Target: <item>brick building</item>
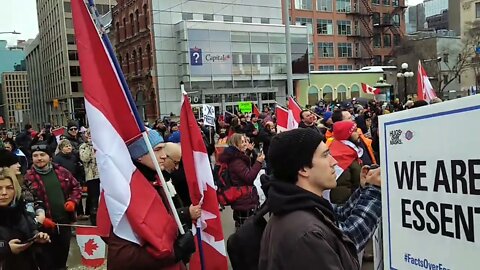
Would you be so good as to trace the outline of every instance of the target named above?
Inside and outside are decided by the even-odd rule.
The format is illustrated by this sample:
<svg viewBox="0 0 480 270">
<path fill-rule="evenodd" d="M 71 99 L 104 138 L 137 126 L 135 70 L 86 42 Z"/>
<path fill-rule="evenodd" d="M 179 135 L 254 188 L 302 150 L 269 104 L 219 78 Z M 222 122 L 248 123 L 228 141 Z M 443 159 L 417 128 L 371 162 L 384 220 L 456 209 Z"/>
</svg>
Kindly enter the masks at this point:
<svg viewBox="0 0 480 270">
<path fill-rule="evenodd" d="M 292 24 L 308 25 L 313 43 L 314 58 L 310 60 L 310 69 L 323 71 L 334 70 L 346 70 L 357 69 L 366 65 L 388 65 L 394 56 L 394 47 L 399 45 L 405 31 L 404 11 L 406 7 L 405 0 L 290 0 L 290 14 Z"/>
<path fill-rule="evenodd" d="M 151 19 L 151 0 L 118 0 L 116 6 L 112 9 L 113 17 L 113 28 L 110 36 L 114 38 L 112 41 L 115 47 L 117 56 L 140 115 L 146 121 L 154 121 L 158 114 L 156 89 L 156 85 L 153 65 L 154 61 L 152 52 L 153 48 L 152 20 Z"/>
</svg>

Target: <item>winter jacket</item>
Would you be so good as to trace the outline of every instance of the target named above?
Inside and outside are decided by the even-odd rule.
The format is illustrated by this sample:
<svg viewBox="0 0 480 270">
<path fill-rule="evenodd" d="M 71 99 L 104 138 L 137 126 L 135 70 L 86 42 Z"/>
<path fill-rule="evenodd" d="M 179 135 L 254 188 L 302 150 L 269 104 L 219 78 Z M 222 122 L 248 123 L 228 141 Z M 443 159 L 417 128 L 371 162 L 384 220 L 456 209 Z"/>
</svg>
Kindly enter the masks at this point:
<svg viewBox="0 0 480 270">
<path fill-rule="evenodd" d="M 321 134 L 323 134 L 319 128 L 318 128 L 316 124 L 310 125 L 312 126 L 308 126 L 302 121 L 301 121 L 298 126 L 298 128 L 309 128 L 314 130 Z"/>
<path fill-rule="evenodd" d="M 259 270 L 289 270 L 293 269 L 312 270 L 316 269 L 329 270 L 359 270 L 360 268 L 357 257 L 357 251 L 354 244 L 335 224 L 335 216 L 331 204 L 326 200 L 314 194 L 295 185 L 274 180 L 270 185 L 267 203 L 273 215 L 268 222 L 262 237 L 259 264 Z"/>
<path fill-rule="evenodd" d="M 29 156 L 30 152 L 30 146 L 32 141 L 32 137 L 31 132 L 27 131 L 29 130 L 24 130 L 16 136 L 15 141 L 16 144 L 18 148 L 28 156 Z"/>
<path fill-rule="evenodd" d="M 258 139 L 259 143 L 263 143 L 263 152 L 265 155 L 267 162 L 268 160 L 268 153 L 271 140 L 276 134 L 275 132 L 272 132 L 266 129 L 262 129 L 259 133 L 259 135 Z"/>
<path fill-rule="evenodd" d="M 82 172 L 82 174 L 84 173 L 79 170 L 83 170 L 84 169 L 80 166 L 80 162 L 76 155 L 72 153 L 68 154 L 65 154 L 61 152 L 60 152 L 53 158 L 53 162 L 68 170 L 78 181 L 80 181 L 79 177 Z"/>
<path fill-rule="evenodd" d="M 254 181 L 262 167 L 262 163 L 257 161 L 252 165 L 249 157 L 245 153 L 241 152 L 235 147 L 229 145 L 219 157 L 219 162 L 227 164 L 229 175 L 234 186 L 253 186 L 252 193 L 242 197 L 232 204 L 232 209 L 239 211 L 248 211 L 256 208 L 259 204 L 259 197 L 254 185 Z"/>
<path fill-rule="evenodd" d="M 330 147 L 331 155 L 336 159 L 338 163 L 338 167 L 344 169 L 339 176 L 337 174 L 337 186 L 330 191 L 330 198 L 332 203 L 339 204 L 344 204 L 358 187 L 360 187 L 360 178 L 361 168 L 360 159 L 355 149 L 354 149 L 349 146 L 345 145 L 342 141 L 334 140 Z M 365 150 L 362 155 L 367 155 Z"/>
<path fill-rule="evenodd" d="M 46 212 L 46 217 L 51 218 L 52 216 L 48 198 L 46 192 L 44 184 L 41 178 L 41 175 L 32 168 L 27 173 L 24 178 L 24 186 L 33 197 L 34 201 L 40 201 L 43 205 Z M 64 195 L 65 201 L 69 200 L 74 202 L 78 204 L 82 194 L 81 188 L 79 183 L 68 170 L 56 164 L 52 163 L 53 168 L 60 182 Z M 70 219 L 71 223 L 75 221 L 75 216 L 71 215 Z"/>
<path fill-rule="evenodd" d="M 85 180 L 87 181 L 100 178 L 96 160 L 95 151 L 93 147 L 92 143 L 84 143 L 80 146 L 79 151 L 80 160 L 83 162 L 83 165 L 85 173 Z"/>
<path fill-rule="evenodd" d="M 36 235 L 38 232 L 34 217 L 25 211 L 25 206 L 22 202 L 18 202 L 14 205 L 9 207 L 0 207 L 0 269 L 5 270 L 30 270 L 37 269 L 35 260 L 34 259 L 35 244 L 26 250 L 16 255 L 11 252 L 9 244 L 9 241 L 13 239 L 26 240 Z"/>
</svg>

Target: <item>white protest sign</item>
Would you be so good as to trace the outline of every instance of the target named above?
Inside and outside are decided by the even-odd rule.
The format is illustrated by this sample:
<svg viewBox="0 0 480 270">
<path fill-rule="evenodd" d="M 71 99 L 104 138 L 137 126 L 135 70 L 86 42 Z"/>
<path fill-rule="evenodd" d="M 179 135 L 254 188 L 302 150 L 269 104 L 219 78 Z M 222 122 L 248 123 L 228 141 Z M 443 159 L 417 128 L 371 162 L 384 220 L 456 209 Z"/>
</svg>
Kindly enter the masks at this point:
<svg viewBox="0 0 480 270">
<path fill-rule="evenodd" d="M 428 269 L 475 270 L 480 269 L 480 115 L 480 95 L 464 98 L 382 116 L 379 122 L 383 184 L 382 193 L 384 269 Z"/>
<path fill-rule="evenodd" d="M 215 107 L 210 105 L 204 104 L 203 105 L 203 112 L 204 124 L 207 125 L 211 126 L 215 126 Z"/>
</svg>

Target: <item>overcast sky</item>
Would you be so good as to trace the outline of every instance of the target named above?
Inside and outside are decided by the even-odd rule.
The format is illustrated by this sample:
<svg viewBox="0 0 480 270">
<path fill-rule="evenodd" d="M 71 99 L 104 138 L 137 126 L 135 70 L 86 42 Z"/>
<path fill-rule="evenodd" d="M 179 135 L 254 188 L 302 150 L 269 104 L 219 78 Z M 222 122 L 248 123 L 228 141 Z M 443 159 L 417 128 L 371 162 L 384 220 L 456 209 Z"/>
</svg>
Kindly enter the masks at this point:
<svg viewBox="0 0 480 270">
<path fill-rule="evenodd" d="M 4 34 L 0 34 L 0 39 L 7 39 L 9 44 L 16 44 L 16 39 L 31 39 L 35 38 L 38 32 L 38 27 L 36 9 L 36 0 L 0 0 L 0 32 L 11 31 L 16 31 L 21 33 L 20 35 Z M 408 5 L 415 5 L 424 1 L 423 0 L 407 0 Z"/>
</svg>

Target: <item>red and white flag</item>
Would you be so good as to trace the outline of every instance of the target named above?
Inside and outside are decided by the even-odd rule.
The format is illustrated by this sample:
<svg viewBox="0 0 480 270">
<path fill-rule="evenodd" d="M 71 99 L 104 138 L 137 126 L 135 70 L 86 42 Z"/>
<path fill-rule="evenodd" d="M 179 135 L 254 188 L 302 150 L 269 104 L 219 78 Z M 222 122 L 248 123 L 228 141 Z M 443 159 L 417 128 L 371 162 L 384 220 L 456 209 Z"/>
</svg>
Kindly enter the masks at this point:
<svg viewBox="0 0 480 270">
<path fill-rule="evenodd" d="M 105 243 L 98 234 L 97 229 L 90 227 L 76 227 L 76 239 L 81 253 L 82 259 L 82 265 L 93 268 L 97 268 L 104 264 L 105 260 L 105 255 L 106 247 Z"/>
<path fill-rule="evenodd" d="M 275 114 L 276 115 L 277 131 L 278 132 L 286 131 L 288 126 L 288 110 L 278 105 L 276 105 Z"/>
<path fill-rule="evenodd" d="M 202 269 L 200 254 L 199 250 L 203 250 L 204 260 L 204 270 L 224 270 L 228 269 L 227 257 L 225 249 L 223 233 L 218 201 L 209 158 L 207 152 L 201 133 L 191 107 L 188 97 L 184 94 L 182 101 L 180 117 L 181 125 L 180 124 L 182 156 L 185 171 L 190 173 L 186 174 L 190 197 L 193 205 L 201 204 L 202 211 L 202 215 L 196 222 L 200 229 L 200 233 L 202 244 L 198 242 L 198 234 L 195 239 L 196 245 L 196 251 L 193 255 L 190 261 L 190 270 L 197 270 Z"/>
<path fill-rule="evenodd" d="M 435 91 L 428 78 L 428 76 L 425 70 L 422 65 L 420 59 L 418 63 L 417 85 L 417 99 L 420 100 L 424 100 L 430 103 L 433 99 L 437 97 L 435 93 Z"/>
<path fill-rule="evenodd" d="M 108 236 L 112 227 L 115 234 L 122 239 L 141 245 L 148 243 L 147 251 L 156 258 L 174 258 L 173 243 L 177 237 L 178 231 L 174 218 L 169 214 L 158 193 L 138 169 L 134 165 L 127 147 L 127 143 L 138 139 L 145 129 L 139 117 L 115 56 L 107 35 L 97 28 L 83 0 L 73 0 L 71 4 L 79 57 L 80 66 L 82 70 L 82 82 L 84 86 L 85 105 L 90 126 L 103 191 L 97 217 L 99 235 Z"/>
<path fill-rule="evenodd" d="M 298 103 L 292 98 L 294 97 L 289 97 L 288 102 L 288 117 L 287 130 L 298 128 L 298 124 L 299 124 L 301 120 L 300 118 L 300 114 L 302 110 Z"/>
<path fill-rule="evenodd" d="M 371 86 L 364 83 L 361 83 L 362 89 L 363 92 L 369 94 L 376 95 L 380 94 L 381 90 L 380 88 L 375 88 Z"/>
<path fill-rule="evenodd" d="M 260 116 L 260 112 L 256 104 L 253 104 L 253 114 L 255 114 L 258 118 Z"/>
<path fill-rule="evenodd" d="M 60 139 L 63 134 L 65 134 L 65 129 L 66 131 L 65 127 L 62 127 L 52 130 L 52 134 L 55 136 L 57 143 L 60 143 Z"/>
</svg>

